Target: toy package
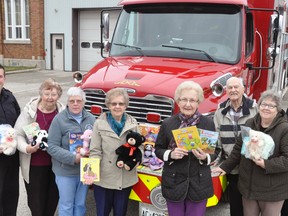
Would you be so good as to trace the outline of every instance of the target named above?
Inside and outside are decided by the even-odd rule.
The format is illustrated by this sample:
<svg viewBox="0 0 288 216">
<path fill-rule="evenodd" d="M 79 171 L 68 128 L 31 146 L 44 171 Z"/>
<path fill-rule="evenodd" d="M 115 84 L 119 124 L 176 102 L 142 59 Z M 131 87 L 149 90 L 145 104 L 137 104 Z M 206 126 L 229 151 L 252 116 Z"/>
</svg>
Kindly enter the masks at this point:
<svg viewBox="0 0 288 216">
<path fill-rule="evenodd" d="M 139 129 L 139 133 L 143 136 L 145 137 L 146 142 L 155 143 L 160 129 L 160 125 L 154 125 L 146 123 L 141 123 L 141 125 L 140 123 L 138 127 Z"/>
<path fill-rule="evenodd" d="M 241 154 L 250 159 L 255 159 L 257 160 L 261 158 L 266 159 L 273 154 L 274 150 L 275 143 L 271 136 L 260 131 L 257 131 L 250 128 L 249 127 L 241 126 L 241 131 L 243 143 L 241 151 Z"/>
<path fill-rule="evenodd" d="M 2 152 L 6 155 L 12 155 L 15 153 L 17 144 L 16 139 L 16 133 L 15 129 L 10 126 L 12 125 L 6 124 L 1 124 L 0 127 L 0 148 Z"/>
</svg>

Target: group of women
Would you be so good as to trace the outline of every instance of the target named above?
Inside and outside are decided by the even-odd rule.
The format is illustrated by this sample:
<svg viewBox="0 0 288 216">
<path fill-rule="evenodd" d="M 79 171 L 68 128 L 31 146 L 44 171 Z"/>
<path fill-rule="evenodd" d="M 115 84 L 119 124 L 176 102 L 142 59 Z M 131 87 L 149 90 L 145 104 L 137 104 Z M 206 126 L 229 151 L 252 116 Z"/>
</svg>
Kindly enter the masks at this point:
<svg viewBox="0 0 288 216">
<path fill-rule="evenodd" d="M 39 91 L 39 97 L 30 99 L 19 116 L 20 110 L 17 101 L 11 93 L 7 93 L 1 85 L 1 106 L 6 103 L 2 98 L 2 94 L 8 94 L 14 104 L 13 110 L 15 118 L 6 122 L 0 113 L 1 124 L 10 123 L 17 131 L 17 146 L 20 156 L 20 165 L 26 188 L 29 207 L 33 216 L 54 216 L 58 204 L 59 216 L 84 216 L 86 211 L 86 197 L 90 182 L 83 184 L 80 180 L 80 160 L 83 156 L 79 153 L 70 152 L 70 133 L 82 133 L 89 128 L 93 130 L 90 146 L 90 153 L 89 157 L 100 158 L 100 181 L 93 184 L 97 212 L 97 216 L 108 216 L 112 210 L 115 216 L 126 216 L 129 195 L 133 186 L 138 180 L 136 168 L 130 171 L 116 167 L 117 156 L 115 151 L 118 147 L 126 142 L 125 138 L 129 131 L 137 131 L 137 122 L 135 118 L 125 112 L 130 100 L 126 91 L 120 88 L 111 89 L 106 95 L 105 104 L 110 111 L 101 114 L 95 121 L 95 117 L 84 109 L 85 99 L 85 94 L 80 88 L 70 87 L 67 93 L 67 107 L 59 102 L 62 92 L 60 85 L 54 79 L 47 79 L 41 85 Z M 177 86 L 174 99 L 179 108 L 180 112 L 163 121 L 155 145 L 155 154 L 164 161 L 162 176 L 162 193 L 167 202 L 169 216 L 205 216 L 207 199 L 214 195 L 210 165 L 217 157 L 222 149 L 216 148 L 215 154 L 208 154 L 199 149 L 195 149 L 190 152 L 177 147 L 171 130 L 195 125 L 198 128 L 215 131 L 215 127 L 212 119 L 203 115 L 199 111 L 199 105 L 204 99 L 203 91 L 200 85 L 192 81 L 186 81 Z M 238 186 L 243 198 L 243 203 L 245 216 L 258 216 L 261 211 L 263 216 L 279 215 L 284 201 L 288 196 L 287 184 L 288 180 L 288 124 L 286 114 L 281 108 L 281 95 L 269 90 L 264 92 L 258 102 L 259 112 L 255 117 L 247 121 L 245 125 L 255 130 L 262 131 L 272 137 L 275 143 L 274 153 L 266 160 L 253 160 L 245 158 L 241 154 L 242 140 L 240 136 L 229 158 L 212 172 L 227 173 L 239 164 L 240 169 Z M 39 149 L 39 145 L 33 146 L 29 143 L 23 127 L 37 121 L 41 130 L 47 130 L 49 135 L 47 152 Z M 18 197 L 14 204 L 14 212 L 8 214 L 5 208 L 5 202 L 3 193 L 6 189 L 1 182 L 0 187 L 0 215 L 16 215 Z M 5 70 L 0 68 L 0 82 Z M 0 169 L 4 169 L 0 162 Z M 4 178 L 1 172 L 0 177 Z"/>
</svg>

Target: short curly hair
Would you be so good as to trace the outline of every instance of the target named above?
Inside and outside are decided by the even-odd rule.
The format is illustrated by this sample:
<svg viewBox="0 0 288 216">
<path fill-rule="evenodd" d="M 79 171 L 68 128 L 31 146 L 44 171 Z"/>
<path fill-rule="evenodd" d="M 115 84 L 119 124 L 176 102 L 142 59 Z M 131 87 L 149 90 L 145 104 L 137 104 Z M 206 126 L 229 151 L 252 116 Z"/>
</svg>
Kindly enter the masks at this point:
<svg viewBox="0 0 288 216">
<path fill-rule="evenodd" d="M 197 93 L 199 103 L 203 101 L 204 100 L 204 96 L 202 87 L 197 83 L 193 81 L 185 81 L 178 85 L 178 86 L 175 91 L 174 100 L 178 103 L 181 95 L 181 92 L 185 89 L 191 90 L 195 90 Z"/>
<path fill-rule="evenodd" d="M 272 100 L 274 103 L 275 101 L 276 107 L 278 112 L 282 110 L 282 95 L 278 92 L 274 90 L 270 89 L 268 90 L 267 90 L 262 93 L 260 98 L 259 99 L 258 104 L 258 108 L 260 108 L 260 106 L 263 101 L 264 100 L 268 98 Z"/>
<path fill-rule="evenodd" d="M 57 93 L 59 97 L 60 98 L 62 94 L 62 89 L 60 85 L 52 78 L 49 78 L 47 79 L 43 82 L 39 88 L 39 95 L 42 96 L 45 89 L 46 90 L 51 90 L 55 88 L 57 91 Z"/>
</svg>

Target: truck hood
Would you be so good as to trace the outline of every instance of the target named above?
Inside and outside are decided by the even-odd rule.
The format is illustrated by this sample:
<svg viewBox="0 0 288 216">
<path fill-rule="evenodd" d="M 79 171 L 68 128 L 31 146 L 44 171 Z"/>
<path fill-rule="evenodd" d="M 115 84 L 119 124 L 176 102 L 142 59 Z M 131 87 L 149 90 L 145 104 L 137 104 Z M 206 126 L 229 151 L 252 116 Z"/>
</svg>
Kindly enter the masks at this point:
<svg viewBox="0 0 288 216">
<path fill-rule="evenodd" d="M 231 72 L 233 66 L 211 62 L 194 60 L 187 60 L 170 58 L 148 57 L 110 57 L 105 59 L 89 71 L 85 76 L 82 86 L 83 89 L 92 88 L 100 88 L 104 90 L 119 87 L 134 89 L 137 93 L 138 96 L 144 96 L 149 93 L 150 94 L 165 95 L 173 98 L 175 89 L 181 81 L 192 80 L 200 84 L 204 90 L 210 89 L 210 83 L 215 79 L 227 72 Z"/>
</svg>

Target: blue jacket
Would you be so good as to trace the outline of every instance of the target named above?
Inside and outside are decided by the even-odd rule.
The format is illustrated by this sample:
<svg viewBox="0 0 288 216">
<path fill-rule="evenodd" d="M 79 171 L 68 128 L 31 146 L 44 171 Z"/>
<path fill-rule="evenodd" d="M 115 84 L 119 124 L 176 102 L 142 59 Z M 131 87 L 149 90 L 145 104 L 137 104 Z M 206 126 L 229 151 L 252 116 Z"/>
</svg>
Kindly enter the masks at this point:
<svg viewBox="0 0 288 216">
<path fill-rule="evenodd" d="M 92 114 L 83 109 L 82 114 L 83 118 L 80 124 L 71 116 L 69 112 L 67 106 L 66 109 L 56 115 L 51 124 L 48 134 L 49 134 L 48 141 L 48 148 L 47 152 L 51 155 L 52 159 L 52 168 L 55 175 L 64 176 L 75 176 L 80 175 L 80 164 L 75 164 L 76 155 L 70 152 L 70 142 L 69 144 L 70 138 L 70 133 L 82 133 L 88 129 L 92 129 L 94 124 L 95 118 Z"/>
</svg>

